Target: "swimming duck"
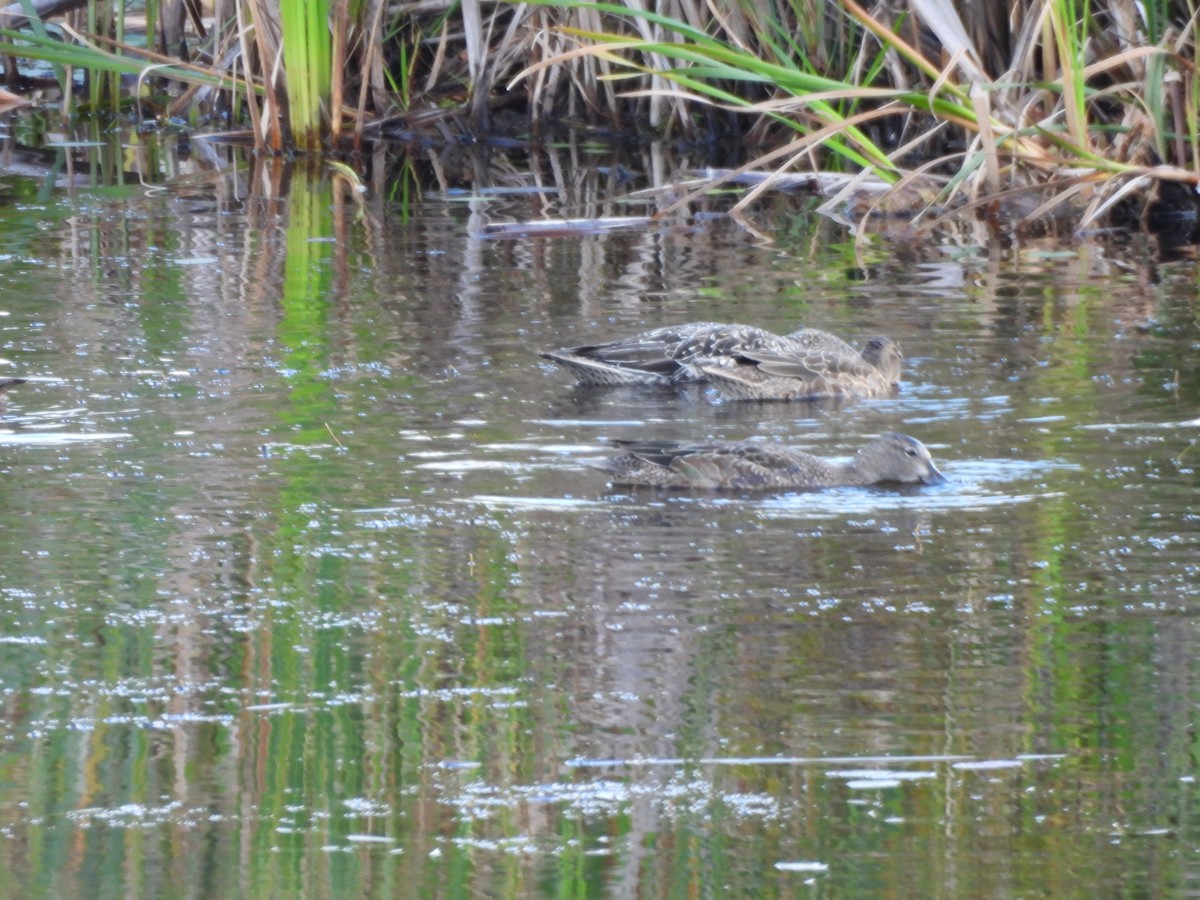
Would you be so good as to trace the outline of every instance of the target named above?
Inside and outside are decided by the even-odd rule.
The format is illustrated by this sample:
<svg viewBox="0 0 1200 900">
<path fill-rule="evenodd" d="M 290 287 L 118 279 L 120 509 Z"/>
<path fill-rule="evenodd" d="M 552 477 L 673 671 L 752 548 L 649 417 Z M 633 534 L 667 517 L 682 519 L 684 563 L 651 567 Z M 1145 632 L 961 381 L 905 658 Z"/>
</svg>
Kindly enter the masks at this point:
<svg viewBox="0 0 1200 900">
<path fill-rule="evenodd" d="M 870 338 L 860 353 L 831 335 L 818 331 L 821 337 L 800 351 L 783 352 L 744 350 L 728 362 L 713 366 L 703 359 L 695 364 L 724 397 L 741 400 L 791 400 L 858 399 L 886 396 L 893 391 L 901 376 L 903 357 L 898 345 L 887 337 Z"/>
<path fill-rule="evenodd" d="M 899 380 L 902 357 L 898 347 L 888 338 L 873 338 L 861 354 L 846 342 L 827 332 L 805 327 L 784 336 L 748 325 L 707 322 L 698 322 L 660 328 L 605 343 L 544 352 L 540 355 L 565 367 L 583 385 L 670 385 L 708 380 L 723 388 L 723 393 L 734 399 L 785 399 L 876 396 L 887 391 Z"/>
<path fill-rule="evenodd" d="M 727 442 L 700 444 L 651 441 L 616 441 L 626 452 L 616 458 L 591 464 L 610 474 L 613 485 L 730 490 L 779 489 L 813 489 L 844 486 L 860 486 L 886 482 L 934 484 L 945 481 L 926 448 L 917 439 L 898 433 L 885 433 L 860 449 L 848 462 L 835 463 L 796 449 L 753 442 Z"/>
</svg>

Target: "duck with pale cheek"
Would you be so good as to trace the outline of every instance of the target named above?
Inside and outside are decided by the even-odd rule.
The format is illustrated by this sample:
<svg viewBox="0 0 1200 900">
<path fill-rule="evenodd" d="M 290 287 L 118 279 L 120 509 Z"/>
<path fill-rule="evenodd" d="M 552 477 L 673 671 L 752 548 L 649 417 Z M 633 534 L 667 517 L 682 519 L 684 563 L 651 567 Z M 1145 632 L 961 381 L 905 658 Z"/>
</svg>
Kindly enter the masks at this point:
<svg viewBox="0 0 1200 900">
<path fill-rule="evenodd" d="M 888 433 L 868 443 L 846 462 L 831 462 L 803 451 L 757 442 L 730 442 L 699 444 L 647 441 L 616 442 L 625 452 L 613 459 L 591 464 L 609 474 L 614 486 L 746 491 L 759 490 L 814 489 L 887 483 L 914 484 L 936 484 L 946 481 L 922 443 L 908 435 Z"/>
</svg>

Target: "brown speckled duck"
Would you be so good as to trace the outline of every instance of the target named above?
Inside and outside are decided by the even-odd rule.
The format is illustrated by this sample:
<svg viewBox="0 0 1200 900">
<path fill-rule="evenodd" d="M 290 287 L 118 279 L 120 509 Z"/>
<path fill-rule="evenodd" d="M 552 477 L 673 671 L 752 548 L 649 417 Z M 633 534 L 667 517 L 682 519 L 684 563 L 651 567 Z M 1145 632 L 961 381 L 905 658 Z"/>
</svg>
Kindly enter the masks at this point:
<svg viewBox="0 0 1200 900">
<path fill-rule="evenodd" d="M 582 385 L 670 385 L 707 380 L 721 387 L 724 394 L 735 399 L 786 399 L 876 396 L 887 391 L 899 380 L 902 356 L 893 341 L 883 337 L 870 340 L 862 354 L 833 334 L 805 327 L 783 336 L 749 325 L 698 322 L 655 329 L 631 337 L 599 344 L 563 349 L 540 354 L 569 370 Z"/>
<path fill-rule="evenodd" d="M 745 350 L 729 361 L 716 365 L 699 362 L 698 367 L 723 396 L 741 400 L 790 400 L 861 399 L 885 396 L 893 392 L 901 374 L 903 357 L 898 346 L 888 337 L 871 337 L 860 354 L 836 338 L 823 332 L 815 332 L 820 336 L 802 351 L 777 352 Z"/>
<path fill-rule="evenodd" d="M 668 442 L 617 442 L 626 452 L 616 458 L 592 464 L 610 474 L 612 485 L 669 488 L 729 490 L 812 489 L 845 486 L 860 486 L 886 482 L 935 484 L 945 481 L 924 445 L 910 436 L 887 432 L 863 447 L 848 462 L 834 463 L 799 450 L 755 442 L 688 444 Z"/>
</svg>

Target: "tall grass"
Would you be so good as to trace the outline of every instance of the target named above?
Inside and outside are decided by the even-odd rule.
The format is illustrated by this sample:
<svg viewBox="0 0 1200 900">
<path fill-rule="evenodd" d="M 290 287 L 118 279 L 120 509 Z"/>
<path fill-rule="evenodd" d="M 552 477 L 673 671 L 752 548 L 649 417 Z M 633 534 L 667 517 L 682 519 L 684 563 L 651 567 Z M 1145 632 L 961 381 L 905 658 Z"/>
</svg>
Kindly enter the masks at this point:
<svg viewBox="0 0 1200 900">
<path fill-rule="evenodd" d="M 391 10 L 380 0 L 242 0 L 216 6 L 217 17 L 196 44 L 196 64 L 168 63 L 162 53 L 131 49 L 120 38 L 121 21 L 89 19 L 89 30 L 66 44 L 40 31 L 0 31 L 18 45 L 12 52 L 98 73 L 155 72 L 156 76 L 221 89 L 189 91 L 178 101 L 231 109 L 266 151 L 337 149 L 344 124 L 352 122 L 354 137 L 395 134 L 472 139 L 502 127 L 512 134 L 513 109 L 519 112 L 517 134 L 553 134 L 569 122 L 685 140 L 735 142 L 755 157 L 745 169 L 865 173 L 878 185 L 934 184 L 937 211 L 970 209 L 1003 216 L 1016 193 L 1032 194 L 1037 215 L 1070 208 L 1086 226 L 1159 184 L 1200 182 L 1200 88 L 1196 75 L 1196 13 L 1190 0 L 1013 0 L 991 3 L 909 0 L 901 13 L 891 4 L 864 5 L 856 0 L 744 0 L 736 4 L 675 0 L 669 5 L 643 0 L 531 0 L 527 3 L 413 0 Z"/>
<path fill-rule="evenodd" d="M 282 31 L 288 118 L 294 144 L 301 149 L 311 151 L 320 149 L 322 140 L 331 130 L 332 41 L 329 23 L 331 10 L 329 0 L 279 0 L 279 13 Z M 335 23 L 344 26 L 346 3 L 338 4 L 339 16 Z"/>
<path fill-rule="evenodd" d="M 541 70 L 593 55 L 642 79 L 637 88 L 623 92 L 623 98 L 669 98 L 681 125 L 695 120 L 695 110 L 715 107 L 758 118 L 764 144 L 777 146 L 756 161 L 759 166 L 787 165 L 822 172 L 849 167 L 864 170 L 884 184 L 935 174 L 942 179 L 936 210 L 969 208 L 1007 215 L 1016 192 L 1042 196 L 1029 210 L 1038 217 L 1069 206 L 1083 227 L 1158 182 L 1198 183 L 1195 110 L 1182 99 L 1196 96 L 1195 37 L 1190 8 L 1182 4 L 1053 0 L 1009 4 L 1018 27 L 1006 43 L 1013 51 L 1007 60 L 981 50 L 971 37 L 981 22 L 960 16 L 945 0 L 910 0 L 911 19 L 889 19 L 850 0 L 838 3 L 845 42 L 839 52 L 824 53 L 817 28 L 788 30 L 762 15 L 749 36 L 730 18 L 700 29 L 687 13 L 666 17 L 645 7 L 549 0 L 531 2 L 600 12 L 611 26 L 603 30 L 565 27 L 577 46 L 527 68 L 517 80 L 535 76 Z M 1175 31 L 1161 28 L 1169 20 L 1180 24 Z M 871 127 L 881 121 L 896 123 L 886 128 Z M 657 88 L 648 76 L 667 82 Z"/>
</svg>

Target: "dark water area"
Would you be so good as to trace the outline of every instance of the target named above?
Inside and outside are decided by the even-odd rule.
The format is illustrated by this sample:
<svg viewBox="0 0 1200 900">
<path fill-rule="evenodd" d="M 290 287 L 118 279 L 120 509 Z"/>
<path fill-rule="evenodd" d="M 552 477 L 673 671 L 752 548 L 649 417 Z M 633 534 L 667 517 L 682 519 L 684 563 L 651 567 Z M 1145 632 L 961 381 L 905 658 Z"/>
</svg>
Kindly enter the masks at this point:
<svg viewBox="0 0 1200 900">
<path fill-rule="evenodd" d="M 622 204 L 603 155 L 583 151 L 516 165 L 501 157 L 463 177 L 372 184 L 361 206 L 327 175 L 283 188 L 254 168 L 71 189 L 6 176 L 0 219 L 0 379 L 23 376 L 0 419 L 0 887 L 4 896 L 1021 896 L 1170 895 L 1200 889 L 1195 710 L 1199 698 L 1200 512 L 1196 512 L 1200 387 L 1197 261 L 1138 242 L 861 247 L 799 197 L 766 197 L 743 226 L 709 206 L 649 227 L 551 237 L 485 238 L 486 226 L 556 216 L 639 216 L 666 200 Z M 853 342 L 886 333 L 904 348 L 905 377 L 895 397 L 844 404 L 730 402 L 705 389 L 582 389 L 536 352 L 699 319 L 830 330 Z M 610 454 L 610 438 L 763 439 L 841 458 L 886 430 L 919 437 L 948 478 L 947 484 L 740 495 L 613 490 L 587 462 Z M 648 181 L 655 156 L 627 168 Z"/>
</svg>

